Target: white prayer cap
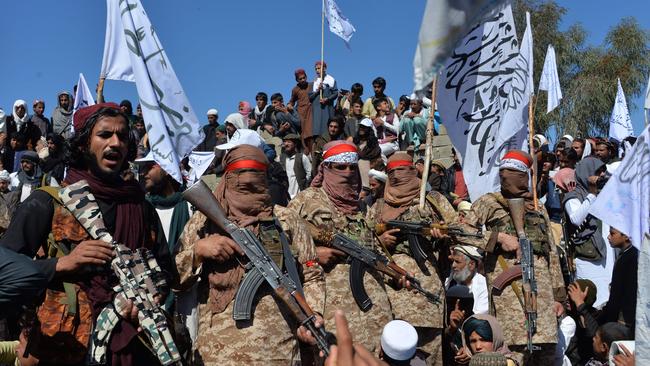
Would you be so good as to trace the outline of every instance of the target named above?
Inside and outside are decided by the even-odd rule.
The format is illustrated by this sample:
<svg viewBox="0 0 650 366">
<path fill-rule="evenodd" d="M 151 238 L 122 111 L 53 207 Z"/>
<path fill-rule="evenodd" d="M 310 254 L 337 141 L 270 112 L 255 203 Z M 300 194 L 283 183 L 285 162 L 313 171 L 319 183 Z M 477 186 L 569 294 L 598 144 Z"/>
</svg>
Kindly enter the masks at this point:
<svg viewBox="0 0 650 366">
<path fill-rule="evenodd" d="M 402 320 L 393 320 L 386 324 L 382 331 L 381 340 L 381 346 L 384 353 L 393 360 L 402 361 L 411 359 L 415 355 L 418 338 L 417 332 L 413 326 L 407 322 Z"/>
<path fill-rule="evenodd" d="M 466 201 L 461 201 L 458 205 L 458 210 L 459 212 L 462 211 L 466 212 L 471 210 L 471 203 Z"/>
<path fill-rule="evenodd" d="M 0 181 L 9 181 L 11 180 L 9 172 L 7 170 L 3 170 L 1 171 L 0 172 Z"/>
<path fill-rule="evenodd" d="M 540 134 L 536 134 L 534 137 L 534 139 L 538 141 L 540 147 L 548 144 L 548 140 L 547 139 L 544 135 Z"/>
<path fill-rule="evenodd" d="M 152 151 L 148 151 L 150 152 L 145 156 L 141 158 L 135 160 L 134 162 L 138 164 L 144 164 L 152 162 L 155 162 L 155 160 L 153 156 L 153 152 Z"/>
<path fill-rule="evenodd" d="M 473 259 L 477 260 L 481 260 L 482 259 L 482 255 L 481 254 L 477 248 L 469 245 L 457 245 L 452 248 L 453 251 L 462 253 Z"/>
<path fill-rule="evenodd" d="M 217 109 L 213 108 L 212 108 L 208 110 L 207 113 L 208 116 L 213 115 L 218 115 L 218 113 Z"/>
<path fill-rule="evenodd" d="M 373 169 L 370 169 L 369 172 L 369 177 L 385 183 L 387 180 L 387 175 L 385 172 Z"/>
<path fill-rule="evenodd" d="M 567 134 L 567 135 L 562 136 L 562 139 L 565 139 L 570 141 L 571 142 L 575 141 L 574 140 L 573 136 Z"/>
<path fill-rule="evenodd" d="M 263 150 L 264 142 L 257 132 L 253 130 L 243 129 L 237 129 L 233 135 L 227 143 L 215 146 L 218 150 L 228 150 L 233 148 L 237 146 L 245 144 L 254 146 Z"/>
<path fill-rule="evenodd" d="M 373 126 L 372 121 L 368 118 L 364 118 L 359 124 L 364 126 L 372 128 L 371 127 Z"/>
</svg>

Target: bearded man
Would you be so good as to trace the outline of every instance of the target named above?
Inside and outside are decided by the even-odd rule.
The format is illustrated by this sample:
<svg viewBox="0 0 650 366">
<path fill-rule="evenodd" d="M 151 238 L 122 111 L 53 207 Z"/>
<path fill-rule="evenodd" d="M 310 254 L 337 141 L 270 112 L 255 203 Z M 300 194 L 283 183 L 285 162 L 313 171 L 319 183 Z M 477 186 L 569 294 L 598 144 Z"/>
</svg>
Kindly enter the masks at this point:
<svg viewBox="0 0 650 366">
<path fill-rule="evenodd" d="M 239 290 L 246 267 L 242 260 L 243 250 L 215 224 L 207 220 L 204 214 L 196 212 L 187 224 L 180 239 L 180 251 L 175 258 L 182 288 L 189 288 L 200 278 L 198 285 L 198 335 L 194 348 L 194 360 L 197 364 L 212 365 L 291 365 L 295 358 L 297 350 L 296 339 L 314 345 L 314 340 L 308 332 L 297 324 L 284 303 L 274 296 L 269 286 L 262 285 L 255 295 L 254 314 L 250 320 L 233 320 L 234 298 Z M 262 150 L 255 146 L 243 144 L 230 149 L 223 159 L 225 173 L 215 189 L 214 194 L 224 210 L 225 216 L 237 225 L 251 230 L 265 247 L 279 266 L 289 266 L 289 261 L 294 263 L 302 278 L 305 297 L 315 312 L 322 314 L 325 289 L 322 267 L 316 262 L 316 253 L 310 233 L 298 216 L 291 210 L 272 204 L 268 189 L 266 170 L 269 163 Z M 286 239 L 293 257 L 284 258 L 282 236 Z"/>
<path fill-rule="evenodd" d="M 169 251 L 164 238 L 156 235 L 161 229 L 155 210 L 146 202 L 144 193 L 136 181 L 123 181 L 120 174 L 128 168 L 128 161 L 135 158 L 136 144 L 129 140 L 129 126 L 127 117 L 115 103 L 103 103 L 81 109 L 75 113 L 74 124 L 75 135 L 70 142 L 69 168 L 62 185 L 69 185 L 85 179 L 97 201 L 107 229 L 116 241 L 133 250 L 140 248 L 150 248 L 164 273 L 170 278 L 171 266 Z M 93 240 L 67 209 L 56 202 L 51 194 L 43 190 L 36 190 L 18 208 L 7 231 L 0 240 L 0 245 L 31 257 L 35 256 L 40 248 L 45 253 L 59 253 L 34 261 L 49 280 L 48 291 L 60 291 L 64 282 L 73 285 L 77 295 L 67 300 L 76 301 L 77 311 L 83 314 L 83 310 L 89 302 L 94 326 L 101 310 L 108 304 L 114 301 L 115 293 L 113 289 L 118 280 L 106 267 L 114 255 L 111 245 L 100 240 Z M 139 319 L 133 304 L 129 302 L 112 332 L 107 349 L 107 364 L 118 365 L 158 364 L 158 359 L 138 338 Z M 81 350 L 64 347 L 53 348 L 44 345 L 31 347 L 34 355 L 41 359 L 41 364 L 52 363 L 63 354 L 81 351 L 80 363 L 84 363 L 86 344 Z M 49 234 L 57 245 L 50 245 Z M 57 323 L 64 323 L 66 319 L 58 318 Z"/>
<path fill-rule="evenodd" d="M 478 231 L 485 225 L 484 238 L 454 237 L 454 242 L 477 247 L 485 252 L 485 273 L 490 294 L 490 314 L 496 317 L 503 327 L 505 340 L 511 351 L 518 353 L 520 358 L 526 360 L 525 364 L 542 365 L 549 365 L 553 363 L 555 346 L 557 342 L 557 323 L 553 301 L 563 303 L 566 299 L 566 293 L 558 256 L 550 228 L 550 222 L 543 205 L 536 209 L 528 184 L 533 159 L 528 153 L 518 150 L 511 150 L 504 155 L 500 169 L 501 192 L 485 194 L 472 204 L 472 208 L 465 217 L 462 225 L 466 225 L 466 230 Z M 537 330 L 533 337 L 533 344 L 542 348 L 531 353 L 527 349 L 527 333 L 525 314 L 518 296 L 513 287 L 523 288 L 521 278 L 515 280 L 501 292 L 494 290 L 492 285 L 499 275 L 518 263 L 520 247 L 507 199 L 524 198 L 525 206 L 524 230 L 533 248 L 533 259 L 537 288 Z M 442 236 L 434 228 L 434 236 Z"/>
<path fill-rule="evenodd" d="M 297 194 L 288 207 L 298 212 L 299 216 L 306 221 L 317 246 L 318 263 L 324 267 L 326 280 L 326 291 L 324 315 L 326 328 L 333 332 L 335 328 L 334 315 L 337 308 L 345 312 L 353 338 L 372 352 L 378 351 L 378 342 L 384 325 L 392 319 L 388 298 L 383 283 L 383 279 L 375 270 L 368 270 L 364 275 L 363 281 L 366 290 L 373 304 L 368 310 L 364 311 L 357 305 L 350 290 L 349 277 L 350 266 L 345 260 L 346 256 L 343 252 L 328 247 L 328 239 L 338 231 L 354 240 L 359 244 L 377 250 L 378 244 L 373 238 L 372 232 L 365 220 L 359 205 L 359 194 L 361 190 L 361 179 L 358 167 L 358 156 L 356 146 L 348 142 L 337 140 L 325 144 L 323 151 L 323 160 L 318 169 L 318 173 L 312 182 L 311 187 Z"/>
</svg>

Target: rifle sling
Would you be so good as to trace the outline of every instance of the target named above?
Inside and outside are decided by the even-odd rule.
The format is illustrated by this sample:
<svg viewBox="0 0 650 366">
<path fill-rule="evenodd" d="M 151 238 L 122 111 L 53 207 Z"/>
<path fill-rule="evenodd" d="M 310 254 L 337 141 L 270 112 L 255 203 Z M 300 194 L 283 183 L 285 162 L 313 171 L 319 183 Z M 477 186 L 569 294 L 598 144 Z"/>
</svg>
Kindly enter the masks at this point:
<svg viewBox="0 0 650 366">
<path fill-rule="evenodd" d="M 516 281 L 512 281 L 510 284 L 521 306 L 523 311 L 525 312 L 525 306 L 523 298 L 523 294 L 521 289 Z M 503 271 L 506 271 L 509 267 L 506 261 L 503 257 L 504 256 L 499 255 L 497 260 L 499 264 L 499 265 Z"/>
</svg>

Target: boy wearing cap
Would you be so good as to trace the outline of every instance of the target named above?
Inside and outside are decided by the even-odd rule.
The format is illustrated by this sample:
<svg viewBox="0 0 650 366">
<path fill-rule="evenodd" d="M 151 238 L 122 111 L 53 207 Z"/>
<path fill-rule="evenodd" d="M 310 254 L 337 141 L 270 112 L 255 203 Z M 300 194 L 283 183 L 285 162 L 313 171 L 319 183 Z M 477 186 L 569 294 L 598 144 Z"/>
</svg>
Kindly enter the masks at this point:
<svg viewBox="0 0 650 366">
<path fill-rule="evenodd" d="M 461 224 L 467 226 L 466 231 L 475 232 L 485 226 L 487 230 L 483 230 L 484 238 L 454 237 L 454 241 L 460 244 L 476 246 L 486 252 L 485 265 L 487 282 L 490 286 L 500 274 L 518 263 L 519 244 L 510 213 L 507 198 L 525 198 L 525 232 L 533 247 L 534 268 L 537 286 L 537 330 L 533 337 L 533 343 L 542 349 L 531 353 L 527 351 L 527 332 L 523 308 L 517 294 L 510 285 L 499 294 L 491 288 L 490 298 L 491 302 L 490 313 L 495 316 L 503 326 L 505 339 L 511 350 L 521 354 L 527 362 L 535 364 L 553 364 L 554 352 L 557 341 L 557 323 L 552 301 L 564 302 L 566 298 L 563 279 L 559 264 L 559 258 L 554 243 L 548 217 L 543 205 L 536 209 L 528 186 L 530 169 L 533 161 L 528 153 L 512 149 L 503 156 L 500 168 L 501 192 L 485 194 L 472 204 L 472 208 Z M 512 282 L 521 288 L 521 278 Z M 441 234 L 434 229 L 434 236 L 441 236 Z"/>
</svg>

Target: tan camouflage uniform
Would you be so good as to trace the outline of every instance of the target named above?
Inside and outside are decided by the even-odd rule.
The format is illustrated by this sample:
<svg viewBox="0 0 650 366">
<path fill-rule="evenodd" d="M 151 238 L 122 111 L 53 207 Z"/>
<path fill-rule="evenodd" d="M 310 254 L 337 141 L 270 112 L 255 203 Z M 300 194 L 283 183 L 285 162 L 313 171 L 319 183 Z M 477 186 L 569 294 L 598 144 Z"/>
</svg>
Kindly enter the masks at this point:
<svg viewBox="0 0 650 366">
<path fill-rule="evenodd" d="M 444 293 L 438 266 L 437 264 L 439 256 L 438 248 L 430 247 L 431 251 L 427 253 L 432 260 L 424 263 L 430 275 L 425 275 L 412 257 L 406 236 L 404 236 L 404 240 L 396 244 L 390 253 L 396 264 L 413 274 L 419 279 L 424 289 L 440 296 L 442 302 L 439 306 L 429 302 L 421 295 L 405 290 L 396 290 L 389 286 L 386 286 L 394 318 L 404 320 L 412 324 L 418 330 L 419 342 L 418 348 L 427 354 L 427 364 L 434 365 L 442 365 L 441 337 L 444 320 Z M 456 213 L 451 205 L 444 196 L 432 190 L 423 211 L 418 208 L 419 199 L 415 199 L 405 212 L 404 212 L 395 220 L 417 222 L 425 220 L 435 222 L 442 221 L 444 216 L 449 221 L 454 221 Z M 384 199 L 380 199 L 370 209 L 367 216 L 369 224 L 378 224 Z"/>
<path fill-rule="evenodd" d="M 349 274 L 350 266 L 345 263 L 340 263 L 325 273 L 326 281 L 326 292 L 324 317 L 328 331 L 335 332 L 334 315 L 335 310 L 339 309 L 343 311 L 348 319 L 349 327 L 355 342 L 362 344 L 372 352 L 377 352 L 383 326 L 392 319 L 388 298 L 380 275 L 373 271 L 367 271 L 364 277 L 364 286 L 373 303 L 372 307 L 365 313 L 360 310 L 353 298 L 349 283 Z M 330 202 L 326 194 L 322 188 L 308 188 L 291 200 L 288 207 L 297 211 L 301 217 L 307 222 L 315 237 L 319 237 L 316 233 L 332 233 L 341 232 L 362 244 L 372 246 L 376 244 L 361 212 L 353 216 L 346 215 L 338 211 Z"/>
<path fill-rule="evenodd" d="M 194 346 L 195 364 L 202 365 L 289 365 L 297 354 L 297 343 L 295 337 L 295 325 L 292 317 L 288 312 L 279 309 L 277 302 L 271 294 L 270 288 L 263 286 L 255 297 L 252 320 L 235 322 L 232 317 L 233 313 L 234 300 L 230 302 L 224 312 L 212 314 L 207 303 L 208 286 L 206 278 L 202 278 L 199 284 L 199 321 L 197 342 Z M 296 255 L 304 276 L 304 291 L 307 301 L 315 312 L 322 313 L 323 309 L 325 289 L 323 270 L 315 261 L 316 253 L 313 241 L 305 225 L 293 211 L 279 206 L 274 206 L 274 214 L 279 220 L 292 245 L 292 252 Z M 187 288 L 201 275 L 202 265 L 198 267 L 193 266 L 194 256 L 194 245 L 203 235 L 207 217 L 197 211 L 186 225 L 181 238 L 181 248 L 175 259 L 182 287 Z"/>
<path fill-rule="evenodd" d="M 550 251 L 547 258 L 543 255 L 534 254 L 535 276 L 538 290 L 537 299 L 537 331 L 533 337 L 533 343 L 543 348 L 531 356 L 526 349 L 527 337 L 524 311 L 510 284 L 500 295 L 492 290 L 491 284 L 503 271 L 498 262 L 498 257 L 502 256 L 509 267 L 517 264 L 515 253 L 502 251 L 497 242 L 497 233 L 502 232 L 516 236 L 506 201 L 499 193 L 491 193 L 483 196 L 473 203 L 471 211 L 465 216 L 464 223 L 472 227 L 467 230 L 481 229 L 485 224 L 484 239 L 461 237 L 454 239 L 464 244 L 473 245 L 485 250 L 486 256 L 484 263 L 485 273 L 490 294 L 490 313 L 498 319 L 503 328 L 505 341 L 513 352 L 521 353 L 526 365 L 553 365 L 555 344 L 557 343 L 557 322 L 553 307 L 554 301 L 565 301 L 566 294 L 558 257 L 547 213 L 542 204 L 541 209 L 543 216 L 539 218 L 539 224 L 533 225 L 527 221 L 525 226 L 526 234 L 534 247 L 546 242 Z M 512 282 L 522 286 L 520 279 Z"/>
</svg>

